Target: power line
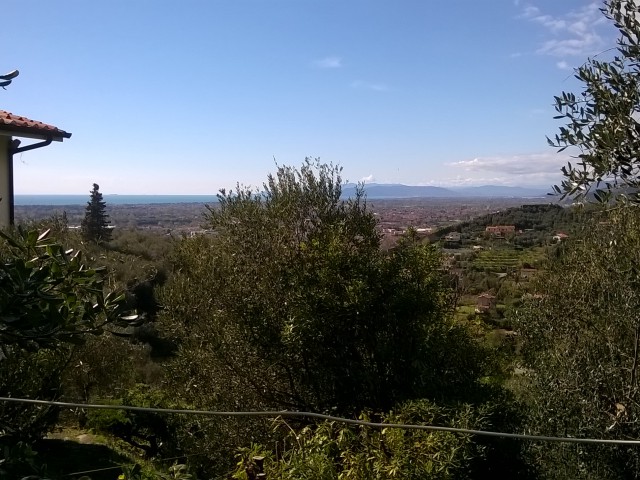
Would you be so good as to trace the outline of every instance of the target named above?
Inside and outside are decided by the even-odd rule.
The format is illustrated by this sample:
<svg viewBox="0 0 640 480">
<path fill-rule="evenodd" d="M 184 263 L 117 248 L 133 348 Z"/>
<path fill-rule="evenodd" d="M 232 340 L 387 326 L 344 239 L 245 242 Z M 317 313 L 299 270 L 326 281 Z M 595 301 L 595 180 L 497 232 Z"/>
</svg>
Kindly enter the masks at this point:
<svg viewBox="0 0 640 480">
<path fill-rule="evenodd" d="M 391 428 L 409 430 L 438 431 L 462 434 L 537 441 L 584 444 L 606 444 L 629 445 L 640 445 L 640 440 L 595 439 L 591 438 L 557 437 L 551 436 L 520 434 L 428 425 L 402 424 L 373 422 L 351 419 L 311 412 L 285 411 L 242 411 L 234 412 L 143 407 L 120 405 L 109 405 L 76 403 L 4 397 L 0 397 L 0 402 L 8 402 L 71 408 L 100 409 L 107 410 L 121 410 L 137 412 L 144 412 L 166 414 L 182 414 L 204 416 L 244 417 L 299 417 L 312 418 L 337 422 L 352 425 L 366 426 L 374 428 L 385 429 Z"/>
<path fill-rule="evenodd" d="M 69 473 L 62 475 L 64 477 L 77 475 L 81 475 L 118 469 L 120 469 L 123 467 L 133 467 L 137 465 L 136 463 L 129 463 L 125 464 L 121 464 L 108 467 L 101 468 L 90 470 Z M 158 462 L 168 462 L 168 461 L 197 456 L 206 455 L 203 453 L 197 453 L 195 454 L 189 454 L 166 458 L 162 458 L 158 459 Z"/>
</svg>

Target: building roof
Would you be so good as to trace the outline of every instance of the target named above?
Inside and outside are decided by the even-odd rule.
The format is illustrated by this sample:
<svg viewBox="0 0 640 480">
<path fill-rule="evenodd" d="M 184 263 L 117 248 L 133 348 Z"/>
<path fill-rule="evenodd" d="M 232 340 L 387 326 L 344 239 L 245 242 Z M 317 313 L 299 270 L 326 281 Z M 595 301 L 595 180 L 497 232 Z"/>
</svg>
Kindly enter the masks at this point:
<svg viewBox="0 0 640 480">
<path fill-rule="evenodd" d="M 61 141 L 65 138 L 70 138 L 71 134 L 52 125 L 37 121 L 2 110 L 0 110 L 0 134 L 9 134 L 14 136 L 18 136 L 31 138 L 46 139 L 50 138 L 55 141 Z"/>
<path fill-rule="evenodd" d="M 493 295 L 487 292 L 481 294 L 480 295 L 479 293 L 478 298 L 483 298 L 493 299 L 497 298 Z"/>
</svg>

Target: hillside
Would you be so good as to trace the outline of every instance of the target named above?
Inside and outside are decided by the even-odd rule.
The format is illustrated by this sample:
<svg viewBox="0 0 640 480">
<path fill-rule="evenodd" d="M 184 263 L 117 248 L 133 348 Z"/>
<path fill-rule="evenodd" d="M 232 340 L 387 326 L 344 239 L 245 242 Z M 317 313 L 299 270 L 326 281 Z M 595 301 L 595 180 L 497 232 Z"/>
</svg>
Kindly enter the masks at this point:
<svg viewBox="0 0 640 480">
<path fill-rule="evenodd" d="M 540 233 L 552 234 L 561 231 L 565 233 L 571 232 L 577 224 L 579 215 L 584 214 L 571 207 L 565 207 L 555 204 L 530 204 L 494 212 L 463 222 L 440 229 L 433 235 L 433 239 L 439 239 L 452 232 L 460 232 L 462 238 L 469 238 L 482 234 L 487 226 L 506 225 L 513 225 L 516 231 L 523 234 Z"/>
</svg>

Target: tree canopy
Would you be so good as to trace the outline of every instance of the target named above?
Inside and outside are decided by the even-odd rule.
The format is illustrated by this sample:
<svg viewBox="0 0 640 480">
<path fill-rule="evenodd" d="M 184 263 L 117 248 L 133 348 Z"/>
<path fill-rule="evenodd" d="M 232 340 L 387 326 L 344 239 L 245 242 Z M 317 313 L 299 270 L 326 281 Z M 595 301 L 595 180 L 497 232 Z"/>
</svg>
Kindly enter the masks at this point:
<svg viewBox="0 0 640 480">
<path fill-rule="evenodd" d="M 639 384 L 640 324 L 638 313 L 640 306 L 640 223 L 637 207 L 623 208 L 598 216 L 586 224 L 581 235 L 558 249 L 548 271 L 535 283 L 536 292 L 514 315 L 517 330 L 521 335 L 525 374 L 521 378 L 526 386 L 523 399 L 529 404 L 529 429 L 545 435 L 614 439 L 640 438 Z M 550 478 L 638 478 L 640 458 L 637 448 L 598 445 L 569 448 L 552 445 L 537 445 L 534 450 Z"/>
<path fill-rule="evenodd" d="M 324 411 L 352 412 L 364 408 L 388 409 L 398 401 L 428 395 L 434 397 L 470 393 L 484 364 L 474 344 L 459 327 L 450 322 L 451 298 L 440 273 L 440 257 L 436 247 L 407 241 L 391 252 L 381 252 L 375 217 L 367 206 L 360 188 L 352 199 L 342 201 L 340 168 L 307 160 L 302 168 L 278 167 L 276 175 L 270 175 L 261 192 L 241 187 L 219 195 L 219 203 L 210 207 L 205 220 L 215 235 L 185 240 L 177 251 L 175 275 L 165 291 L 165 321 L 182 343 L 180 363 L 189 364 L 191 377 L 182 381 L 197 385 L 202 392 L 227 392 L 235 402 Z"/>
</svg>

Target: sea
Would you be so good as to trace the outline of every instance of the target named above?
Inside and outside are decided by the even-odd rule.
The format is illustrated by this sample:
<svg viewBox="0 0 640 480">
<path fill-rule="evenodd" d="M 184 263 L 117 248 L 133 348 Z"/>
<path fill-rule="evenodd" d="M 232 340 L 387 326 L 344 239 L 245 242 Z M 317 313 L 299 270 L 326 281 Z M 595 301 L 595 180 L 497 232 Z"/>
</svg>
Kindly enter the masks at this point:
<svg viewBox="0 0 640 480">
<path fill-rule="evenodd" d="M 131 195 L 103 194 L 103 200 L 108 204 L 126 205 L 159 204 L 197 203 L 202 204 L 218 203 L 216 195 Z M 20 195 L 18 194 L 14 196 L 14 204 L 19 206 L 34 205 L 57 205 L 61 206 L 72 205 L 83 205 L 87 203 L 89 199 L 89 195 Z"/>
</svg>

